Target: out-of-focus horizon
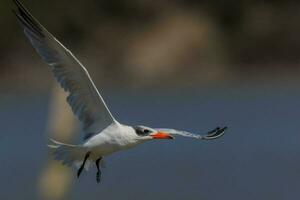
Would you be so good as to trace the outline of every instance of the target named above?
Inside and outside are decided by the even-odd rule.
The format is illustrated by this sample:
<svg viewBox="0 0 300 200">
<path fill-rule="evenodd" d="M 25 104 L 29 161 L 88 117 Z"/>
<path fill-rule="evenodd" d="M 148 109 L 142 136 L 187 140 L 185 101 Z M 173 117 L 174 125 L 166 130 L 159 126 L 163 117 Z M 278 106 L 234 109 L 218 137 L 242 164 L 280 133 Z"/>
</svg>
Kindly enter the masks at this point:
<svg viewBox="0 0 300 200">
<path fill-rule="evenodd" d="M 127 87 L 176 86 L 197 86 L 221 84 L 233 82 L 246 83 L 274 80 L 288 83 L 298 81 L 300 42 L 300 27 L 298 23 L 300 16 L 300 3 L 293 1 L 229 1 L 224 2 L 214 1 L 115 1 L 74 1 L 70 2 L 65 0 L 41 1 L 28 0 L 23 2 L 43 25 L 80 59 L 90 72 L 97 85 L 121 88 Z M 0 76 L 2 89 L 11 90 L 12 85 L 16 88 L 23 90 L 46 89 L 53 78 L 25 39 L 13 16 L 10 12 L 13 4 L 9 1 L 2 1 L 0 7 L 2 13 L 1 26 L 6 28 L 1 31 L 0 44 L 1 58 L 0 63 L 2 72 Z"/>
</svg>

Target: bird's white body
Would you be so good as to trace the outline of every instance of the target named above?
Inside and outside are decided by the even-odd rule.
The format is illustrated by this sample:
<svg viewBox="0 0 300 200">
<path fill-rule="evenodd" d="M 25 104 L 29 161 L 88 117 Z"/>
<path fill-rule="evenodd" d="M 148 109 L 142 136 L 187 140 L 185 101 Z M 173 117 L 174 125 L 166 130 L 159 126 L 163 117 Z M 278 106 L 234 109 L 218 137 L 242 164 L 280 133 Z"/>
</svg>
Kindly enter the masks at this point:
<svg viewBox="0 0 300 200">
<path fill-rule="evenodd" d="M 85 141 L 82 145 L 87 151 L 91 151 L 91 157 L 95 159 L 99 158 L 99 157 L 108 155 L 114 153 L 114 152 L 131 148 L 139 144 L 143 141 L 146 141 L 144 140 L 138 140 L 135 133 L 134 129 L 130 126 L 123 125 L 117 122 L 113 123 L 106 128 L 100 133 L 93 136 Z"/>
<path fill-rule="evenodd" d="M 111 124 L 98 134 L 94 134 L 79 145 L 72 145 L 63 143 L 53 140 L 54 145 L 49 145 L 56 159 L 62 161 L 63 164 L 70 166 L 74 165 L 78 168 L 80 167 L 84 158 L 87 153 L 89 154 L 88 160 L 86 166 L 85 164 L 85 169 L 88 170 L 90 166 L 91 161 L 95 161 L 106 156 L 119 151 L 128 149 L 133 147 L 146 141 L 153 139 L 153 137 L 148 135 L 142 136 L 138 136 L 135 130 L 132 126 L 123 125 L 116 121 Z M 168 136 L 168 140 L 173 137 Z"/>
</svg>

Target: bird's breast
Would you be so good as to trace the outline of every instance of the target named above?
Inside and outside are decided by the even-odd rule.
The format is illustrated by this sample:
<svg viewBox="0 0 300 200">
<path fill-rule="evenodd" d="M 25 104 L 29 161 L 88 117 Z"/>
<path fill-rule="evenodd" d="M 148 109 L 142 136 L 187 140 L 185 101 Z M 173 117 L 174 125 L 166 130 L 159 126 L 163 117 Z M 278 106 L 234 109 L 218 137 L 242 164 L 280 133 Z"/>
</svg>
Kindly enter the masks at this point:
<svg viewBox="0 0 300 200">
<path fill-rule="evenodd" d="M 88 148 L 93 152 L 103 156 L 111 154 L 117 151 L 123 150 L 134 147 L 137 144 L 130 135 L 124 134 L 124 133 L 120 131 L 116 131 L 112 132 L 111 131 L 107 131 L 94 136 L 87 141 L 84 145 L 84 146 Z"/>
</svg>

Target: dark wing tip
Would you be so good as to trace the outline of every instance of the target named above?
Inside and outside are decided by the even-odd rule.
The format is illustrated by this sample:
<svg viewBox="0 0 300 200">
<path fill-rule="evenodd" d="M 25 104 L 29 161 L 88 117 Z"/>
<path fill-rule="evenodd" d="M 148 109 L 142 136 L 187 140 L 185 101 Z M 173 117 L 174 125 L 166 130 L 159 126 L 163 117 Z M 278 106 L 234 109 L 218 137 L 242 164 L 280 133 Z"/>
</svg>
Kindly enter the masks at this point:
<svg viewBox="0 0 300 200">
<path fill-rule="evenodd" d="M 217 128 L 211 131 L 209 131 L 207 135 L 203 136 L 202 140 L 203 139 L 208 140 L 216 139 L 224 135 L 225 134 L 225 130 L 229 127 L 226 126 L 222 128 L 217 127 Z"/>
<path fill-rule="evenodd" d="M 221 127 L 218 127 L 210 131 L 208 131 L 208 134 L 211 134 L 221 129 L 219 128 Z"/>
<path fill-rule="evenodd" d="M 44 38 L 45 36 L 42 28 L 39 24 L 33 17 L 26 9 L 21 2 L 17 0 L 13 0 L 14 3 L 17 7 L 17 11 L 14 9 L 12 9 L 12 11 L 16 16 L 23 27 L 24 29 L 28 30 L 32 33 L 40 37 Z"/>
</svg>

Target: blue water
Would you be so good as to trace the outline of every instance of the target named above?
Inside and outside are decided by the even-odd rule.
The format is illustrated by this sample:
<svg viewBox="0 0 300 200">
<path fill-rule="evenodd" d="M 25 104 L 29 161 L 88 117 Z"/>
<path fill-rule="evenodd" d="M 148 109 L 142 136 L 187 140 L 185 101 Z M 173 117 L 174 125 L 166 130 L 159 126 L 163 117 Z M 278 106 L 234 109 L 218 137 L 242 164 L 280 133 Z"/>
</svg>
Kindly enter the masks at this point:
<svg viewBox="0 0 300 200">
<path fill-rule="evenodd" d="M 71 199 L 175 199 L 211 199 L 215 200 L 224 199 L 262 200 L 269 199 L 297 199 L 300 195 L 299 187 L 300 181 L 300 93 L 297 87 L 250 87 L 245 86 L 238 88 L 231 87 L 165 91 L 122 91 L 104 92 L 103 95 L 116 118 L 121 122 L 131 124 L 142 124 L 154 127 L 166 127 L 198 132 L 205 132 L 217 126 L 229 126 L 228 132 L 223 138 L 212 141 L 199 141 L 187 138 L 177 138 L 171 141 L 157 141 L 149 142 L 133 149 L 115 154 L 105 159 L 107 167 L 103 170 L 102 183 L 96 185 L 94 168 L 90 173 L 84 173 L 79 180 L 74 178 Z M 37 181 L 48 155 L 46 149 L 47 137 L 45 133 L 49 95 L 2 95 L 0 102 L 0 120 L 1 124 L 0 145 L 0 199 L 37 199 Z"/>
</svg>

